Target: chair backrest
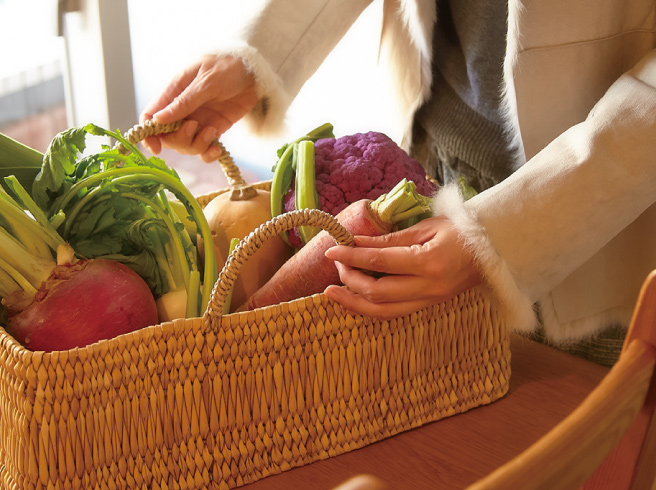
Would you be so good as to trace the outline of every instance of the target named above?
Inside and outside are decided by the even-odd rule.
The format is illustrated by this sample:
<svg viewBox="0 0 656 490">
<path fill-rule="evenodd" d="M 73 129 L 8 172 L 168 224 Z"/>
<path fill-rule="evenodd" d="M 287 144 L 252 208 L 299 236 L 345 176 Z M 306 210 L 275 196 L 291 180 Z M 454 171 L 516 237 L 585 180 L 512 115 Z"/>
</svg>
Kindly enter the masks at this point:
<svg viewBox="0 0 656 490">
<path fill-rule="evenodd" d="M 656 421 L 654 417 L 656 402 L 656 271 L 652 271 L 642 288 L 620 358 L 601 382 L 571 414 L 538 441 L 516 457 L 470 487 L 466 490 L 503 490 L 573 489 L 656 490 Z"/>
</svg>

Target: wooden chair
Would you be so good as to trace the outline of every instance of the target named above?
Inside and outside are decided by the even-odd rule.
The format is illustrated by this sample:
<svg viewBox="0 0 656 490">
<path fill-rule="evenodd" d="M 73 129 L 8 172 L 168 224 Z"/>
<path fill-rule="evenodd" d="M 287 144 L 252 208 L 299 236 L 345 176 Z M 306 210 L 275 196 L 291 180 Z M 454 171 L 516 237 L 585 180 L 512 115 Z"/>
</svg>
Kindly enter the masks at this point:
<svg viewBox="0 0 656 490">
<path fill-rule="evenodd" d="M 647 278 L 642 288 L 621 354 L 617 362 L 601 382 L 571 414 L 530 447 L 510 461 L 470 486 L 465 490 L 566 490 L 570 489 L 601 490 L 656 490 L 656 353 L 656 269 Z M 366 476 L 346 483 L 334 490 L 381 490 L 387 487 L 378 478 Z"/>
</svg>

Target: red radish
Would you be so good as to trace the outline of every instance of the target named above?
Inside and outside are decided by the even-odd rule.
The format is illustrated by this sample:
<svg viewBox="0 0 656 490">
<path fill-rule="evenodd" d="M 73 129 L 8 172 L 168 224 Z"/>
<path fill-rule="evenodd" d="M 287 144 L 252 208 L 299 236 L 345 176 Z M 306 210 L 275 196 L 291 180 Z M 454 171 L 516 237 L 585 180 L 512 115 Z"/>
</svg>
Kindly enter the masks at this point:
<svg viewBox="0 0 656 490">
<path fill-rule="evenodd" d="M 333 261 L 325 257 L 325 251 L 336 243 L 327 231 L 321 231 L 280 267 L 273 277 L 244 303 L 237 311 L 243 311 L 275 304 L 322 292 L 331 284 L 340 284 L 338 271 Z M 417 193 L 414 183 L 404 179 L 389 193 L 383 195 L 374 201 L 363 199 L 350 204 L 336 216 L 337 221 L 353 235 L 377 236 L 391 232 L 399 222 L 430 212 L 430 199 Z"/>
<path fill-rule="evenodd" d="M 76 347 L 82 347 L 103 339 L 107 339 L 157 323 L 157 312 L 154 298 L 146 282 L 130 268 L 120 263 L 104 259 L 80 260 L 72 265 L 57 265 L 48 279 L 41 285 L 31 304 L 18 313 L 10 314 L 9 331 L 15 338 L 32 351 L 45 351 L 66 350 Z"/>
</svg>

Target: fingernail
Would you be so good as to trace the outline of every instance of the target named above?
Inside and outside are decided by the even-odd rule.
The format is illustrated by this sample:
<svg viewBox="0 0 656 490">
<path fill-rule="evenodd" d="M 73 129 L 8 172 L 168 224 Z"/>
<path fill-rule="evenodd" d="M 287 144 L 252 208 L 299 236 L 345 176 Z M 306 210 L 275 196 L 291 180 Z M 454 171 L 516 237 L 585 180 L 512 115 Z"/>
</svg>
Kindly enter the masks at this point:
<svg viewBox="0 0 656 490">
<path fill-rule="evenodd" d="M 210 142 L 214 140 L 215 139 L 217 134 L 217 130 L 212 127 L 208 127 L 204 129 L 203 134 L 203 139 Z"/>
</svg>

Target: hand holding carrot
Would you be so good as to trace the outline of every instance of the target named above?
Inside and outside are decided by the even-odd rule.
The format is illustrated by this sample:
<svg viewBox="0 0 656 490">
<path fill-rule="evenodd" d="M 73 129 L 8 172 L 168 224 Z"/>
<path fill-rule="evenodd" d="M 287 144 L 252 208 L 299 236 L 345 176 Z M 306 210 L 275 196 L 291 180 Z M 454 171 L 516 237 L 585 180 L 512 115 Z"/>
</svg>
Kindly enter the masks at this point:
<svg viewBox="0 0 656 490">
<path fill-rule="evenodd" d="M 326 295 L 340 304 L 349 311 L 382 319 L 389 319 L 411 313 L 429 305 L 441 302 L 481 283 L 483 279 L 470 253 L 464 245 L 450 221 L 442 217 L 427 218 L 404 230 L 377 237 L 355 236 L 356 247 L 334 246 L 325 253 L 326 257 L 336 261 L 341 281 L 347 287 L 329 286 L 325 291 Z M 387 274 L 378 278 L 367 274 L 358 269 L 362 269 Z"/>
<path fill-rule="evenodd" d="M 172 80 L 163 93 L 146 107 L 140 118 L 141 122 L 152 119 L 163 124 L 188 119 L 176 132 L 147 138 L 144 143 L 152 153 L 158 154 L 163 147 L 173 149 L 184 154 L 199 154 L 204 162 L 215 161 L 219 157 L 220 149 L 209 145 L 213 140 L 225 132 L 236 122 L 244 116 L 256 105 L 258 98 L 254 77 L 247 69 L 241 60 L 229 56 L 206 55 L 186 69 Z"/>
</svg>

